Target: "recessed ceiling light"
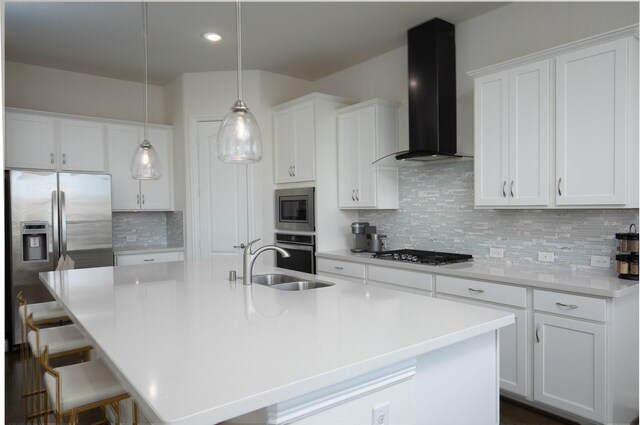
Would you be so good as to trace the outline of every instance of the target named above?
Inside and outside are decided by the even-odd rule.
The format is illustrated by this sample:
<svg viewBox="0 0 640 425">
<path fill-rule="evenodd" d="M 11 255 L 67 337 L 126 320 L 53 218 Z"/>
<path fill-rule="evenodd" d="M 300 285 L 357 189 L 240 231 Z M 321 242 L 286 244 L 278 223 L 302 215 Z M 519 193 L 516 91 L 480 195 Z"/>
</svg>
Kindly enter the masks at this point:
<svg viewBox="0 0 640 425">
<path fill-rule="evenodd" d="M 222 40 L 222 36 L 216 33 L 206 33 L 202 36 L 207 40 L 213 42 L 217 42 L 221 40 Z"/>
</svg>

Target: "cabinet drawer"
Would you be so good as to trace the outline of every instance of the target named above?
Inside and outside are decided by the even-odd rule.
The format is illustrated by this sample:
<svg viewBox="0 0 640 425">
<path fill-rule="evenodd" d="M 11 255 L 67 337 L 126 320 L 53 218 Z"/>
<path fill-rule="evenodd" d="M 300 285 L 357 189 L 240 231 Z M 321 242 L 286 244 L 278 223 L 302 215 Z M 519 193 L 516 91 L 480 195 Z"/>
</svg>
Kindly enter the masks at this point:
<svg viewBox="0 0 640 425">
<path fill-rule="evenodd" d="M 606 322 L 606 299 L 589 297 L 578 295 L 547 291 L 539 290 L 534 290 L 534 310 L 541 311 L 602 322 Z"/>
<path fill-rule="evenodd" d="M 393 268 L 374 266 L 368 265 L 368 279 L 370 280 L 410 287 L 423 290 L 432 291 L 433 289 L 433 276 L 430 274 Z"/>
<path fill-rule="evenodd" d="M 141 264 L 177 261 L 182 261 L 185 255 L 181 252 L 166 252 L 143 254 L 137 254 L 115 255 L 115 265 L 124 265 Z"/>
<path fill-rule="evenodd" d="M 437 276 L 436 283 L 436 289 L 438 293 L 443 293 L 473 299 L 526 308 L 526 288 L 494 283 L 444 276 Z"/>
<path fill-rule="evenodd" d="M 317 270 L 320 272 L 324 272 L 348 276 L 364 279 L 365 275 L 365 265 L 363 264 L 321 258 L 317 260 Z"/>
</svg>

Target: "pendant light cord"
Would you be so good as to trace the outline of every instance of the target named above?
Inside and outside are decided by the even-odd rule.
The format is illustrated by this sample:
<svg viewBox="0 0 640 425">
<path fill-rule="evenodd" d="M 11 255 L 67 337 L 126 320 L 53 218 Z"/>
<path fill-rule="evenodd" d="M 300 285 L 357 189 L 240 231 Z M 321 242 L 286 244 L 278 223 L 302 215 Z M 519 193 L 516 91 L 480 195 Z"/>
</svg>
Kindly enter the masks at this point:
<svg viewBox="0 0 640 425">
<path fill-rule="evenodd" d="M 241 5 L 240 0 L 237 0 L 236 5 L 236 20 L 237 42 L 237 60 L 238 64 L 237 69 L 237 86 L 238 100 L 242 100 L 242 91 L 241 58 L 242 57 L 241 52 Z"/>
<path fill-rule="evenodd" d="M 147 36 L 148 22 L 147 3 L 143 1 L 143 28 L 144 50 L 144 138 L 143 142 L 148 140 L 148 55 Z"/>
</svg>

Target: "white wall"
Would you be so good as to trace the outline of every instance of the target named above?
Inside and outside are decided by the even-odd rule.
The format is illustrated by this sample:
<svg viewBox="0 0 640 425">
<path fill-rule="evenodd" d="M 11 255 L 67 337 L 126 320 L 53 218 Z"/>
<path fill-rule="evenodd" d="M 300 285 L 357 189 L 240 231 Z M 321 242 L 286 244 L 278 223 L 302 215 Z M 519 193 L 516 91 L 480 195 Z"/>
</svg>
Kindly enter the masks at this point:
<svg viewBox="0 0 640 425">
<path fill-rule="evenodd" d="M 12 62 L 5 62 L 5 106 L 78 115 L 143 122 L 143 84 L 139 83 L 55 69 Z M 165 115 L 164 88 L 157 86 L 149 85 L 149 121 L 158 124 L 169 124 Z"/>
<path fill-rule="evenodd" d="M 457 94 L 458 99 L 457 112 L 458 152 L 473 155 L 473 80 L 465 74 L 475 69 L 625 26 L 638 23 L 638 2 L 620 3 L 572 3 L 526 2 L 509 4 L 456 25 L 456 48 Z M 400 121 L 401 126 L 400 149 L 408 148 L 407 91 L 407 66 L 406 45 L 352 67 L 315 81 L 315 90 L 360 100 L 380 97 L 401 102 Z"/>
<path fill-rule="evenodd" d="M 179 79 L 170 84 L 167 95 L 170 102 L 175 103 L 172 114 L 177 134 L 182 126 L 182 135 L 177 136 L 174 148 L 175 160 L 175 188 L 186 188 L 182 193 L 176 189 L 176 209 L 185 209 L 186 226 L 185 241 L 187 248 L 191 242 L 191 194 L 190 169 L 189 164 L 191 139 L 194 135 L 190 124 L 196 116 L 216 116 L 223 117 L 237 99 L 236 86 L 236 71 L 228 72 L 184 73 Z M 262 243 L 271 243 L 274 237 L 273 164 L 273 149 L 271 125 L 271 106 L 307 93 L 311 90 L 311 82 L 261 71 L 243 71 L 243 99 L 255 116 L 260 128 L 263 144 L 263 159 L 259 164 L 251 165 L 253 176 L 253 188 L 252 199 L 254 207 L 253 216 L 253 236 L 263 238 Z M 176 112 L 181 101 L 181 118 Z"/>
</svg>

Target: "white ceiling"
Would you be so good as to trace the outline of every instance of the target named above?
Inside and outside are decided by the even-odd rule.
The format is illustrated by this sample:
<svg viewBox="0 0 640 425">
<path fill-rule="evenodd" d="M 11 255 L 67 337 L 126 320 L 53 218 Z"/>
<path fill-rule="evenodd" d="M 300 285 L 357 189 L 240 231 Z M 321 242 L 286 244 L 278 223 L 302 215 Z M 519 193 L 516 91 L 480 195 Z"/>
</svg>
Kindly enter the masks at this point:
<svg viewBox="0 0 640 425">
<path fill-rule="evenodd" d="M 456 24 L 504 5 L 506 3 L 458 2 L 243 2 L 243 68 L 263 70 L 309 80 L 315 80 L 406 44 L 406 30 L 436 16 Z M 134 81 L 142 80 L 142 3 L 119 3 L 109 2 L 79 3 L 7 2 L 5 6 L 5 34 L 6 60 Z M 227 2 L 149 3 L 149 81 L 154 84 L 165 85 L 183 72 L 235 70 L 235 3 Z M 200 35 L 210 31 L 223 34 L 224 40 L 216 45 L 205 42 Z"/>
</svg>

